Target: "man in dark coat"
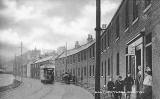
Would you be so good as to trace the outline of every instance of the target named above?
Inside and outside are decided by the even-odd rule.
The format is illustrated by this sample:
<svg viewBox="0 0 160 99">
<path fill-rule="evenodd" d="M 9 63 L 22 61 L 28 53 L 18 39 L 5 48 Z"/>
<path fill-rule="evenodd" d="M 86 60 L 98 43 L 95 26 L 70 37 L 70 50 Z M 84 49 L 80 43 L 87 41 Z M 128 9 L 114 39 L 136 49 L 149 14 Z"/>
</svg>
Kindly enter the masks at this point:
<svg viewBox="0 0 160 99">
<path fill-rule="evenodd" d="M 132 85 L 133 87 L 134 82 L 133 78 L 132 78 L 130 73 L 128 73 L 126 78 L 124 79 L 124 83 L 126 94 L 126 99 L 130 99 L 130 95 L 132 90 Z"/>
<path fill-rule="evenodd" d="M 110 76 L 109 81 L 107 85 L 108 91 L 109 92 L 111 97 L 112 97 L 114 89 L 114 82 L 113 82 L 111 77 Z"/>
<path fill-rule="evenodd" d="M 122 95 L 122 93 L 124 90 L 124 83 L 122 79 L 122 76 L 118 76 L 118 78 L 115 83 L 115 88 L 116 94 L 115 95 L 115 99 L 121 99 Z"/>
</svg>

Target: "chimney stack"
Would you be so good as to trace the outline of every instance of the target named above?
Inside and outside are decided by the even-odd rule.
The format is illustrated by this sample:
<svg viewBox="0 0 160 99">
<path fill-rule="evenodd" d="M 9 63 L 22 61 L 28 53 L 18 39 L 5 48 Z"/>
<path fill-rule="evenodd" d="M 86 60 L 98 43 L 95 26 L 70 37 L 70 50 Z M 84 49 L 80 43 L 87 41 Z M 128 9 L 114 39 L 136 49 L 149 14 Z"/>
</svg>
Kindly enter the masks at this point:
<svg viewBox="0 0 160 99">
<path fill-rule="evenodd" d="M 77 40 L 75 43 L 75 48 L 79 48 L 80 46 L 79 42 Z"/>
<path fill-rule="evenodd" d="M 91 42 L 92 40 L 93 42 L 93 38 L 91 34 L 88 34 L 87 43 Z"/>
</svg>

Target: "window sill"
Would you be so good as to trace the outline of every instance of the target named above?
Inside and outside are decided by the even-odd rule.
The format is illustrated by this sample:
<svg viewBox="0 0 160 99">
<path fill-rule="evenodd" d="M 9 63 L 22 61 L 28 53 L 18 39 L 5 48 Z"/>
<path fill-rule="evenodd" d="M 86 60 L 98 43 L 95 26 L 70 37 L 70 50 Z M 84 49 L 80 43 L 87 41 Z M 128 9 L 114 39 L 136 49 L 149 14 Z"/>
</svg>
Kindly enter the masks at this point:
<svg viewBox="0 0 160 99">
<path fill-rule="evenodd" d="M 116 40 L 116 42 L 121 38 L 119 37 L 117 37 Z"/>
<path fill-rule="evenodd" d="M 139 18 L 138 17 L 133 21 L 132 25 L 133 25 L 137 22 Z"/>
<path fill-rule="evenodd" d="M 126 28 L 124 32 L 127 32 L 129 29 L 130 28 Z"/>
<path fill-rule="evenodd" d="M 143 13 L 145 13 L 150 9 L 151 5 L 150 3 L 143 11 Z"/>
</svg>

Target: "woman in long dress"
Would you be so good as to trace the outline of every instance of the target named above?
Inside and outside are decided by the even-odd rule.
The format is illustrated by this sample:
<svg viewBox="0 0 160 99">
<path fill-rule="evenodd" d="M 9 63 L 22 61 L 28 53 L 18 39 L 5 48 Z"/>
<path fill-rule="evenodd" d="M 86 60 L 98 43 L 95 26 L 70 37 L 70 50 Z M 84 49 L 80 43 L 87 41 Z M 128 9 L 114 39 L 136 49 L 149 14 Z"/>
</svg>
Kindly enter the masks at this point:
<svg viewBox="0 0 160 99">
<path fill-rule="evenodd" d="M 152 71 L 149 69 L 145 71 L 145 75 L 146 75 L 143 82 L 143 90 L 142 99 L 152 99 Z"/>
</svg>

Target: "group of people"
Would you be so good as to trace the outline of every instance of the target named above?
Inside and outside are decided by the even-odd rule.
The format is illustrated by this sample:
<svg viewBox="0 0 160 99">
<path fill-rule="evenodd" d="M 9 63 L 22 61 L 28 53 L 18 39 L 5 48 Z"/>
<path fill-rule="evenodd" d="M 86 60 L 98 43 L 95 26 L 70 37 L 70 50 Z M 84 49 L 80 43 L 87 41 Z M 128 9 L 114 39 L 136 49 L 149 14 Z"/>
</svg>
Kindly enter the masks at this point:
<svg viewBox="0 0 160 99">
<path fill-rule="evenodd" d="M 114 82 L 113 82 L 111 77 L 110 76 L 109 81 L 107 85 L 108 92 L 109 92 L 111 97 L 113 98 L 114 96 L 114 99 L 122 99 L 122 93 L 126 93 L 125 94 L 126 99 L 130 99 L 131 98 L 132 88 L 133 85 L 136 84 L 136 91 L 137 99 L 152 99 L 152 72 L 150 68 L 148 66 L 145 71 L 145 75 L 144 80 L 141 80 L 142 75 L 141 71 L 139 71 L 135 80 L 135 82 L 133 79 L 130 73 L 128 73 L 126 78 L 123 80 L 122 81 L 122 76 L 118 76 L 117 80 Z M 140 90 L 140 85 L 144 85 L 141 88 Z M 141 69 L 139 68 L 138 68 L 139 70 Z"/>
<path fill-rule="evenodd" d="M 122 76 L 118 76 L 117 81 L 116 79 L 115 83 L 113 82 L 111 78 L 110 79 L 107 85 L 108 89 L 108 90 L 110 93 L 111 97 L 115 97 L 115 99 L 121 99 L 122 97 L 122 92 L 124 92 L 125 90 L 126 94 L 126 98 L 128 99 L 129 98 L 130 99 L 130 94 L 132 90 L 132 85 L 133 87 L 134 82 L 133 78 L 132 78 L 130 73 L 128 73 L 126 78 L 123 80 L 122 81 Z"/>
</svg>

